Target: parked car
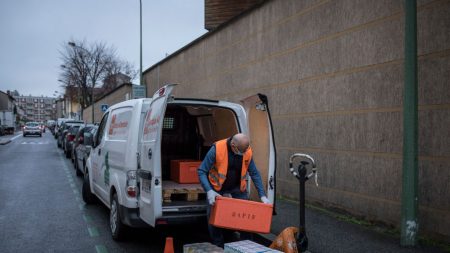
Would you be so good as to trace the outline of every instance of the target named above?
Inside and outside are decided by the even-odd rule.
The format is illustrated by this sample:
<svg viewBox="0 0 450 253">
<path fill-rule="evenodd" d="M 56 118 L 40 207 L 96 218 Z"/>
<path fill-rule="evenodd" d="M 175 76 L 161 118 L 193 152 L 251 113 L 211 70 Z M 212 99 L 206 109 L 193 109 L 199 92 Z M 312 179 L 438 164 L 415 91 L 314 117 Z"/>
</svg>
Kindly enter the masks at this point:
<svg viewBox="0 0 450 253">
<path fill-rule="evenodd" d="M 27 136 L 28 135 L 40 135 L 38 136 L 42 137 L 42 131 L 38 122 L 27 122 L 23 128 L 23 137 Z"/>
<path fill-rule="evenodd" d="M 260 156 L 253 156 L 266 186 L 266 192 L 270 201 L 274 203 L 275 149 L 267 100 L 265 96 L 259 94 L 242 100 L 243 105 L 222 101 L 199 99 L 181 99 L 173 98 L 171 93 L 175 85 L 166 85 L 160 89 L 150 98 L 128 100 L 111 106 L 104 114 L 94 139 L 92 148 L 85 167 L 82 194 L 83 200 L 88 204 L 94 203 L 97 197 L 110 209 L 110 229 L 113 239 L 118 240 L 124 234 L 125 225 L 133 227 L 183 223 L 192 223 L 204 221 L 208 204 L 204 195 L 198 195 L 193 199 L 171 199 L 171 192 L 178 187 L 184 187 L 174 181 L 177 176 L 171 169 L 171 162 L 179 159 L 196 160 L 200 162 L 215 142 L 240 132 L 249 135 L 250 139 L 266 144 L 252 146 L 253 151 Z M 257 194 L 250 194 L 250 200 L 260 201 Z M 252 190 L 249 182 L 247 190 Z M 196 188 L 201 189 L 200 183 Z"/>
<path fill-rule="evenodd" d="M 99 126 L 93 125 L 86 125 L 78 131 L 77 135 L 75 138 L 73 152 L 73 161 L 77 176 L 81 176 L 84 174 L 84 170 L 86 162 L 93 144 L 93 138 Z"/>
<path fill-rule="evenodd" d="M 68 120 L 63 122 L 58 130 L 57 139 L 57 146 L 61 148 L 64 148 L 63 142 L 64 142 L 65 135 L 67 134 L 67 130 L 72 126 L 77 125 L 79 126 L 85 123 L 82 121 Z"/>
<path fill-rule="evenodd" d="M 64 136 L 63 143 L 63 148 L 66 158 L 71 158 L 73 145 L 75 138 L 79 130 L 82 125 L 81 124 L 79 125 L 73 125 L 68 128 L 67 131 Z"/>
</svg>

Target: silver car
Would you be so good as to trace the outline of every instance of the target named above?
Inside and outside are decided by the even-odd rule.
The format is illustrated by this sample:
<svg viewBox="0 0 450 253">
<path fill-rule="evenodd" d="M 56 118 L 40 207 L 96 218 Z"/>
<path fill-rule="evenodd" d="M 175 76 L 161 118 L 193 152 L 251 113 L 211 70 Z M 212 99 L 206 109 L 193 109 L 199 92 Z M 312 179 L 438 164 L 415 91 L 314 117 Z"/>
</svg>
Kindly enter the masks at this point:
<svg viewBox="0 0 450 253">
<path fill-rule="evenodd" d="M 37 122 L 30 122 L 26 123 L 23 129 L 23 137 L 27 136 L 28 135 L 40 135 L 38 136 L 42 137 L 42 131 L 39 123 Z"/>
</svg>

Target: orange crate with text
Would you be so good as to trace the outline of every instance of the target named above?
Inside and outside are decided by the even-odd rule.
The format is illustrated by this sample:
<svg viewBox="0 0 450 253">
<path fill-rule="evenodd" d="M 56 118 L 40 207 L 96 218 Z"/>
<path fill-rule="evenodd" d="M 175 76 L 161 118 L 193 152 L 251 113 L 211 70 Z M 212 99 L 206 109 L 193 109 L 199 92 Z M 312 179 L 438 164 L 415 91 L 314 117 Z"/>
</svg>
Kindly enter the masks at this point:
<svg viewBox="0 0 450 253">
<path fill-rule="evenodd" d="M 217 227 L 250 232 L 263 233 L 269 233 L 271 225 L 273 208 L 273 204 L 266 204 L 259 202 L 223 197 L 217 197 L 210 216 L 209 223 Z"/>
</svg>

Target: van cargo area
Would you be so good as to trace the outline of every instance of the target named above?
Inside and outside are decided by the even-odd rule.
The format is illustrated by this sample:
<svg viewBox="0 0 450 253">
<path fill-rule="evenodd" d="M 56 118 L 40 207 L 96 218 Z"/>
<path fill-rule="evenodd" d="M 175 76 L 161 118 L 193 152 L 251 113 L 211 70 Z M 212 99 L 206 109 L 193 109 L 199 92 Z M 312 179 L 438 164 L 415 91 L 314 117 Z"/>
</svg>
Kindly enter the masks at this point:
<svg viewBox="0 0 450 253">
<path fill-rule="evenodd" d="M 230 109 L 217 106 L 219 105 L 195 104 L 184 104 L 176 101 L 167 104 L 166 112 L 163 121 L 163 125 L 161 143 L 161 157 L 163 201 L 163 215 L 178 214 L 199 213 L 206 214 L 206 194 L 199 183 L 193 184 L 179 184 L 173 180 L 177 175 L 171 175 L 171 162 L 181 160 L 196 162 L 201 162 L 215 141 L 229 137 L 239 132 L 239 126 L 235 113 Z"/>
</svg>

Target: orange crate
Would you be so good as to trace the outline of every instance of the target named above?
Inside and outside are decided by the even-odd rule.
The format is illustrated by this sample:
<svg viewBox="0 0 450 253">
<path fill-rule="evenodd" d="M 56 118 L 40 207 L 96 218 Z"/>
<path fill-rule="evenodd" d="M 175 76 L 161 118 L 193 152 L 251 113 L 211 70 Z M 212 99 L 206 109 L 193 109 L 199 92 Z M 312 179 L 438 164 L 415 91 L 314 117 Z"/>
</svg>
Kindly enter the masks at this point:
<svg viewBox="0 0 450 253">
<path fill-rule="evenodd" d="M 273 205 L 271 204 L 266 204 L 252 201 L 222 197 L 217 197 L 210 216 L 209 223 L 217 227 L 225 228 L 250 232 L 263 233 L 269 233 L 271 225 Z"/>
<path fill-rule="evenodd" d="M 191 160 L 171 160 L 171 180 L 181 184 L 199 183 L 199 180 L 197 170 L 199 166 L 200 168 L 201 161 Z"/>
</svg>

